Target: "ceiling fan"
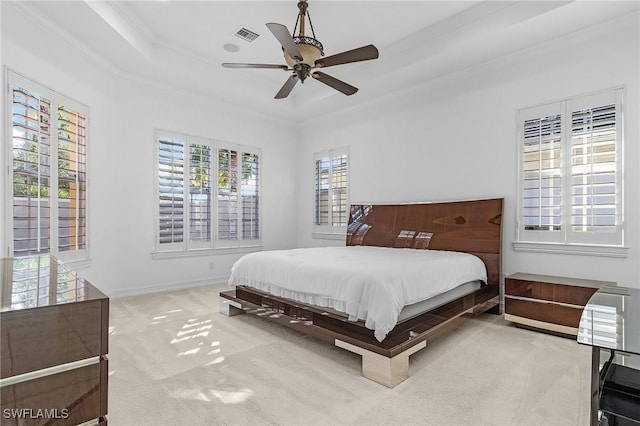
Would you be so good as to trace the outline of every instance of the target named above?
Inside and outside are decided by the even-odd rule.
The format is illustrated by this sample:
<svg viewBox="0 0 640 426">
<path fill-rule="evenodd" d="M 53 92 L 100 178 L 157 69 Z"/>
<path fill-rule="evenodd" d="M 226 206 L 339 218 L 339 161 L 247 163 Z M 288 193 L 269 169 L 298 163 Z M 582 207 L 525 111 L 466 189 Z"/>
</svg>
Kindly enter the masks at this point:
<svg viewBox="0 0 640 426">
<path fill-rule="evenodd" d="M 378 58 L 378 51 L 375 46 L 369 45 L 330 56 L 324 58 L 323 45 L 316 39 L 308 10 L 307 0 L 299 0 L 297 6 L 299 11 L 294 30 L 294 35 L 299 26 L 298 35 L 292 36 L 287 27 L 277 23 L 267 23 L 266 26 L 280 43 L 284 52 L 284 58 L 287 65 L 239 63 L 223 63 L 222 66 L 228 68 L 247 68 L 280 69 L 286 71 L 293 72 L 276 95 L 276 99 L 286 98 L 299 80 L 302 84 L 306 78 L 311 77 L 347 95 L 351 95 L 357 92 L 357 88 L 346 83 L 319 70 L 331 66 L 375 59 Z M 309 22 L 313 37 L 305 36 L 305 19 Z"/>
</svg>

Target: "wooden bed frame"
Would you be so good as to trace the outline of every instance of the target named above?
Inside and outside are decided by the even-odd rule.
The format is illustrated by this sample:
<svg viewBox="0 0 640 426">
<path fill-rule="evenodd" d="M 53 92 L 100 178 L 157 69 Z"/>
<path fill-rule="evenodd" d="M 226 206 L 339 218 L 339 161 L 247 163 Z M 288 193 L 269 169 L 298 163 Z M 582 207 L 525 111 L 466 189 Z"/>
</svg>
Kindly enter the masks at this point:
<svg viewBox="0 0 640 426">
<path fill-rule="evenodd" d="M 345 245 L 360 245 L 460 251 L 471 253 L 481 258 L 487 267 L 488 279 L 486 284 L 471 293 L 426 312 L 398 323 L 382 342 L 377 341 L 372 330 L 366 328 L 363 321 L 349 321 L 342 313 L 278 297 L 244 286 L 220 293 L 220 312 L 228 316 L 245 313 L 253 314 L 331 343 L 337 346 L 362 355 L 362 375 L 391 388 L 408 378 L 409 356 L 426 346 L 427 342 L 460 321 L 464 317 L 488 311 L 499 313 L 499 286 L 501 271 L 501 225 L 503 198 L 494 199 L 437 203 L 352 205 Z"/>
</svg>

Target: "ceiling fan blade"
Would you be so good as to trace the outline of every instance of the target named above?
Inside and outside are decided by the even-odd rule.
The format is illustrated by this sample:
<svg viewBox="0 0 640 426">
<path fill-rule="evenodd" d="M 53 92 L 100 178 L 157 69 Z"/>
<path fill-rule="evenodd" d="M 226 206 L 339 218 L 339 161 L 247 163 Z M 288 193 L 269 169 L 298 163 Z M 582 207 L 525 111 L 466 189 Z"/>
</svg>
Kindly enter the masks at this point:
<svg viewBox="0 0 640 426">
<path fill-rule="evenodd" d="M 376 47 L 372 45 L 368 45 L 359 48 L 347 51 L 323 58 L 321 58 L 315 61 L 315 66 L 326 67 L 361 61 L 364 61 L 378 58 L 379 53 Z"/>
<path fill-rule="evenodd" d="M 274 98 L 277 99 L 282 99 L 287 97 L 297 83 L 298 81 L 298 77 L 294 74 L 288 79 L 279 91 L 275 96 Z"/>
<path fill-rule="evenodd" d="M 287 70 L 289 69 L 287 65 L 267 64 L 263 64 L 241 63 L 223 63 L 222 66 L 226 68 L 250 68 L 273 69 L 278 69 Z"/>
<path fill-rule="evenodd" d="M 292 58 L 302 61 L 303 57 L 299 50 L 286 26 L 276 23 L 267 23 L 266 26 L 273 34 L 279 42 L 283 48 Z"/>
<path fill-rule="evenodd" d="M 318 71 L 313 73 L 312 72 L 312 77 L 329 86 L 347 95 L 351 95 L 357 92 L 358 88 L 355 87 L 324 73 Z"/>
<path fill-rule="evenodd" d="M 279 69 L 288 70 L 288 65 L 266 64 L 262 64 L 240 63 L 223 63 L 222 66 L 226 68 L 252 68 L 275 69 Z"/>
</svg>

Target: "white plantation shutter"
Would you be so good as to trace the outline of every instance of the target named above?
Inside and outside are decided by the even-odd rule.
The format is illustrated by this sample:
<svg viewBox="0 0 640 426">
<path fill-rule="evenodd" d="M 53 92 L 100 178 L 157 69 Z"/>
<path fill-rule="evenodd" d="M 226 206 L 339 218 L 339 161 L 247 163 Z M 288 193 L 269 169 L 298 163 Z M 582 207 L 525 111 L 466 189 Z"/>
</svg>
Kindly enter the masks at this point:
<svg viewBox="0 0 640 426">
<path fill-rule="evenodd" d="M 260 153 L 257 149 L 244 146 L 218 147 L 218 181 L 217 214 L 217 245 L 223 247 L 248 246 L 259 244 L 261 238 L 260 215 Z"/>
<path fill-rule="evenodd" d="M 258 149 L 238 146 L 219 146 L 212 140 L 188 135 L 156 130 L 158 160 L 157 189 L 157 220 L 158 232 L 156 242 L 156 252 L 186 252 L 193 250 L 255 246 L 260 245 L 260 154 Z"/>
<path fill-rule="evenodd" d="M 572 165 L 571 184 L 572 193 L 571 212 L 571 224 L 573 232 L 615 232 L 616 206 L 616 149 L 615 104 L 572 112 L 572 124 L 571 161 Z"/>
<path fill-rule="evenodd" d="M 337 227 L 346 227 L 348 220 L 348 211 L 349 209 L 347 197 L 347 155 L 344 153 L 332 157 L 332 170 L 331 180 L 332 192 L 331 196 L 332 206 L 332 226 Z"/>
<path fill-rule="evenodd" d="M 243 152 L 242 157 L 242 240 L 260 240 L 260 183 L 259 174 L 260 168 L 259 155 L 255 153 Z"/>
<path fill-rule="evenodd" d="M 17 84 L 11 84 L 12 103 L 13 181 L 13 253 L 17 257 L 39 253 L 49 253 L 51 244 L 51 133 L 50 128 L 51 100 L 52 94 L 46 89 L 35 87 L 36 92 Z"/>
<path fill-rule="evenodd" d="M 11 112 L 12 130 L 12 162 L 13 255 L 17 257 L 39 253 L 51 253 L 67 261 L 88 257 L 87 220 L 87 138 L 88 108 L 9 70 L 9 93 L 12 105 Z"/>
<path fill-rule="evenodd" d="M 524 230 L 539 230 L 560 231 L 561 201 L 561 139 L 562 129 L 560 115 L 555 114 L 547 116 L 525 120 L 524 125 L 524 147 L 523 162 Z"/>
<path fill-rule="evenodd" d="M 518 240 L 593 245 L 622 245 L 622 137 L 621 126 L 622 88 L 580 97 L 557 103 L 520 111 L 520 150 L 521 156 Z"/>
<path fill-rule="evenodd" d="M 184 241 L 184 166 L 184 149 L 185 143 L 184 138 L 163 135 L 159 137 L 158 154 L 159 161 L 158 168 L 159 241 L 161 245 L 180 243 Z"/>
<path fill-rule="evenodd" d="M 190 181 L 189 190 L 189 241 L 195 243 L 206 243 L 211 241 L 212 237 L 212 181 L 213 176 L 212 161 L 212 147 L 205 143 L 189 143 L 189 177 Z"/>
<path fill-rule="evenodd" d="M 329 212 L 330 208 L 329 203 L 330 176 L 329 171 L 330 160 L 328 156 L 315 159 L 315 176 L 314 182 L 315 204 L 314 212 L 315 214 L 315 221 L 314 223 L 316 227 L 325 226 L 329 225 Z"/>
<path fill-rule="evenodd" d="M 87 196 L 87 164 L 86 149 L 87 117 L 66 100 L 63 104 L 59 103 L 57 107 L 58 125 L 58 239 L 59 251 L 79 250 L 86 248 L 87 214 L 86 204 Z"/>
<path fill-rule="evenodd" d="M 217 199 L 218 229 L 218 240 L 225 241 L 237 241 L 238 237 L 238 151 L 221 147 L 218 151 L 218 195 Z M 227 245 L 235 245 L 231 243 Z"/>
<path fill-rule="evenodd" d="M 339 149 L 322 152 L 314 155 L 314 232 L 321 234 L 336 234 L 341 235 L 345 233 L 348 222 L 349 203 L 348 194 L 348 148 Z"/>
</svg>

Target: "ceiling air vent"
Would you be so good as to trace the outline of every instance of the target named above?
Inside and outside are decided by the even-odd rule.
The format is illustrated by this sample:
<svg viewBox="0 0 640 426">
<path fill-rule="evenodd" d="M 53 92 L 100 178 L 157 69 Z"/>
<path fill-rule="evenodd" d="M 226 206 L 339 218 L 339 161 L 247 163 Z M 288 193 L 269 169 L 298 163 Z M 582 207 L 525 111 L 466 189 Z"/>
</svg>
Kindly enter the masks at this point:
<svg viewBox="0 0 640 426">
<path fill-rule="evenodd" d="M 252 42 L 260 36 L 260 35 L 244 27 L 241 27 L 234 35 L 248 42 Z"/>
</svg>

